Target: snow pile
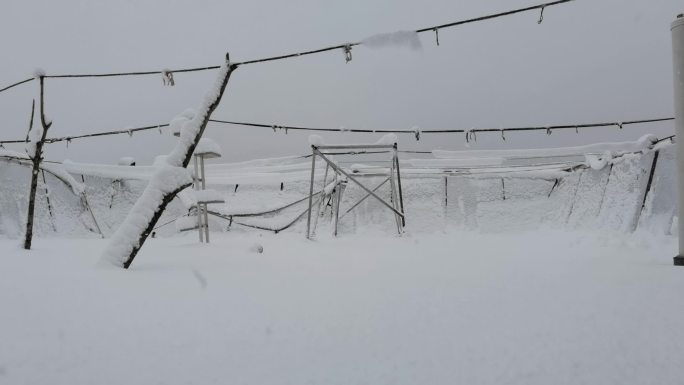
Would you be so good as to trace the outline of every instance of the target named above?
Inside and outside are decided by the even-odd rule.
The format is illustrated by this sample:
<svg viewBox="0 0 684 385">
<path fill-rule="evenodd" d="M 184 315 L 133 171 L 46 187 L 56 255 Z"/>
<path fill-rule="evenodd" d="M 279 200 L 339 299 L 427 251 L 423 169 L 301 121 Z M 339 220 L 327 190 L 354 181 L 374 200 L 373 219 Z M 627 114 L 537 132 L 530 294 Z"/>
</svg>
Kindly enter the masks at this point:
<svg viewBox="0 0 684 385">
<path fill-rule="evenodd" d="M 219 144 L 213 140 L 209 138 L 201 138 L 198 144 L 195 149 L 195 155 L 202 154 L 208 154 L 210 153 L 218 155 L 219 157 L 222 156 L 222 150 Z"/>
<path fill-rule="evenodd" d="M 592 155 L 589 154 L 585 155 L 586 165 L 594 170 L 600 170 L 607 166 L 606 165 L 610 164 L 613 159 L 613 155 L 610 151 L 606 151 L 602 156 Z"/>
<path fill-rule="evenodd" d="M 405 47 L 414 50 L 419 50 L 422 48 L 422 44 L 418 35 L 415 31 L 396 31 L 398 32 L 376 34 L 362 40 L 361 44 L 362 44 L 370 48 Z"/>
</svg>

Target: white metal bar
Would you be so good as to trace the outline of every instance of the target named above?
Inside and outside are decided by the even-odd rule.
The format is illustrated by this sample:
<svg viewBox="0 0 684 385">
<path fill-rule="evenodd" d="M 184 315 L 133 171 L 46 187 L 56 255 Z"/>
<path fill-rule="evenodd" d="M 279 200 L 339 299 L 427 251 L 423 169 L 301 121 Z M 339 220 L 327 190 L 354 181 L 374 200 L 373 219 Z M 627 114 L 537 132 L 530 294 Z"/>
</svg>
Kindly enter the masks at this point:
<svg viewBox="0 0 684 385">
<path fill-rule="evenodd" d="M 310 189 L 308 203 L 307 228 L 306 239 L 310 239 L 311 222 L 313 193 L 314 183 L 315 172 L 316 152 L 316 148 L 312 145 L 312 165 L 311 170 Z M 323 197 L 326 194 L 322 194 Z"/>
<path fill-rule="evenodd" d="M 200 188 L 199 182 L 200 176 L 199 172 L 198 157 L 196 154 L 193 158 L 194 168 L 193 189 L 198 192 Z M 201 244 L 204 240 L 203 238 L 202 217 L 201 212 L 202 212 L 201 208 L 199 204 L 197 204 L 196 207 L 197 224 L 199 236 L 199 241 Z"/>
<path fill-rule="evenodd" d="M 674 264 L 678 266 L 684 266 L 684 14 L 680 14 L 671 26 L 673 50 L 675 121 L 677 141 L 677 159 L 678 193 L 678 221 L 679 253 L 674 259 Z"/>
<path fill-rule="evenodd" d="M 347 149 L 351 150 L 360 149 L 386 149 L 390 150 L 393 149 L 393 145 L 368 145 L 360 144 L 358 145 L 327 145 L 315 146 L 313 147 L 319 150 L 342 150 Z"/>
</svg>

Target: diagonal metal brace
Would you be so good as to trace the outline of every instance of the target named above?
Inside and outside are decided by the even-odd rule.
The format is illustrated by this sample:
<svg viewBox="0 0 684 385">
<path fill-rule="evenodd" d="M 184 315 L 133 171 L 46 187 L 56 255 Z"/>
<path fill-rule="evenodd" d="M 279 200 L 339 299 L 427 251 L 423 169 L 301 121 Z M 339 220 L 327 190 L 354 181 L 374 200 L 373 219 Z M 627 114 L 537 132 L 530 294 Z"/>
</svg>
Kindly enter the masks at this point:
<svg viewBox="0 0 684 385">
<path fill-rule="evenodd" d="M 343 218 L 350 212 L 363 202 L 370 196 L 372 196 L 370 194 L 366 194 L 365 196 L 358 201 L 351 207 L 339 218 L 340 220 Z M 389 177 L 375 187 L 372 191 L 375 192 L 389 181 L 391 181 Z"/>
<path fill-rule="evenodd" d="M 375 198 L 401 218 L 404 218 L 404 214 L 400 212 L 361 183 L 348 173 L 343 170 L 331 161 L 316 148 L 314 146 L 313 152 L 324 160 L 337 172 L 343 175 L 356 184 L 369 194 Z"/>
</svg>

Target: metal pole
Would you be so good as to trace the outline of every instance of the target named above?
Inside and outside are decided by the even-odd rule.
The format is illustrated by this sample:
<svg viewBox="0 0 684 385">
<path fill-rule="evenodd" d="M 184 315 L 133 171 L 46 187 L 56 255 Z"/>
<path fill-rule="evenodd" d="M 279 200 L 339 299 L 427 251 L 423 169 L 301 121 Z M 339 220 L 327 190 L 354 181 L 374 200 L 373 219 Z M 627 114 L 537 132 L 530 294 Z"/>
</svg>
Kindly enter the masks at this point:
<svg viewBox="0 0 684 385">
<path fill-rule="evenodd" d="M 335 202 L 335 207 L 334 228 L 334 236 L 335 236 L 339 235 L 338 234 L 339 212 L 342 190 L 343 183 L 341 183 L 336 186 L 337 192 Z"/>
<path fill-rule="evenodd" d="M 209 243 L 209 235 L 208 212 L 208 208 L 206 202 L 200 206 L 202 206 L 202 213 L 204 217 L 204 222 L 203 226 L 204 226 L 205 239 L 206 243 Z M 201 155 L 200 158 L 201 176 L 202 190 L 206 190 L 206 182 L 205 163 L 205 159 L 204 155 Z"/>
<path fill-rule="evenodd" d="M 327 178 L 330 167 L 329 165 L 326 165 L 325 174 L 324 172 L 323 188 L 322 188 L 320 193 L 323 197 L 323 199 L 318 199 L 317 209 L 316 213 L 314 217 L 313 228 L 313 234 L 315 237 L 319 217 L 321 216 L 321 211 L 325 195 L 325 188 L 327 185 Z"/>
<path fill-rule="evenodd" d="M 204 155 L 200 155 L 200 159 L 201 175 L 201 188 L 202 190 L 206 189 L 206 184 L 204 160 Z"/>
<path fill-rule="evenodd" d="M 678 221 L 679 253 L 674 259 L 674 265 L 679 266 L 684 266 L 684 14 L 679 14 L 671 26 L 673 48 L 674 78 L 675 121 L 677 141 L 677 164 L 678 186 Z"/>
<path fill-rule="evenodd" d="M 389 176 L 390 178 L 390 189 L 392 205 L 398 210 L 400 210 L 397 197 L 395 177 L 395 168 L 396 164 L 393 158 Z M 402 222 L 402 218 L 395 214 L 395 219 L 398 233 L 401 234 Z"/>
<path fill-rule="evenodd" d="M 306 239 L 310 239 L 311 218 L 312 212 L 314 179 L 315 173 L 316 151 L 316 147 L 312 145 L 312 162 L 311 171 L 310 190 L 308 202 L 308 209 L 307 228 Z"/>
<path fill-rule="evenodd" d="M 394 147 L 394 159 L 397 164 L 397 184 L 399 187 L 399 205 L 401 208 L 401 213 L 404 214 L 404 193 L 401 189 L 401 170 L 399 167 L 399 156 L 397 152 L 397 145 L 395 142 Z M 404 215 L 401 219 L 401 223 L 402 227 L 406 227 L 406 218 Z"/>
<path fill-rule="evenodd" d="M 199 202 L 196 202 L 196 208 L 197 222 L 199 237 L 199 242 L 202 243 L 203 241 L 202 220 L 201 209 Z M 200 178 L 198 162 L 198 157 L 196 154 L 193 158 L 194 164 L 194 175 L 195 173 L 194 182 L 194 190 L 197 191 L 199 190 L 199 178 Z"/>
<path fill-rule="evenodd" d="M 395 142 L 394 147 L 394 160 L 396 163 L 397 182 L 398 186 L 400 208 L 402 213 L 405 213 L 404 209 L 403 198 L 403 194 L 401 180 L 401 174 L 400 170 L 398 153 L 397 149 L 397 145 Z M 405 216 L 402 216 L 401 221 L 402 219 L 402 226 L 405 227 L 406 225 Z"/>
</svg>

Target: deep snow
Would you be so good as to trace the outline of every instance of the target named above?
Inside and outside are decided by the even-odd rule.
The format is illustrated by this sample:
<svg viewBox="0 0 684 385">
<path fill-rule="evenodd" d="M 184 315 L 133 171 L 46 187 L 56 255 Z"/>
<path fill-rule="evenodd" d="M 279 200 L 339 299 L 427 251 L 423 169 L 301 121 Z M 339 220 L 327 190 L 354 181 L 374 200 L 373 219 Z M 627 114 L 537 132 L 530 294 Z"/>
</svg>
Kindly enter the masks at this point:
<svg viewBox="0 0 684 385">
<path fill-rule="evenodd" d="M 22 251 L 13 240 L 0 240 L 0 307 L 2 311 L 0 334 L 0 383 L 23 384 L 527 384 L 680 384 L 684 371 L 680 355 L 684 349 L 683 271 L 670 263 L 676 249 L 675 238 L 640 233 L 595 235 L 573 232 L 540 232 L 488 235 L 471 232 L 438 233 L 397 237 L 368 233 L 334 239 L 321 235 L 316 242 L 304 240 L 301 234 L 270 235 L 235 231 L 212 236 L 212 245 L 198 245 L 195 235 L 149 240 L 129 271 L 96 264 L 106 240 L 37 238 L 33 252 Z M 262 244 L 264 253 L 254 252 Z"/>
</svg>

